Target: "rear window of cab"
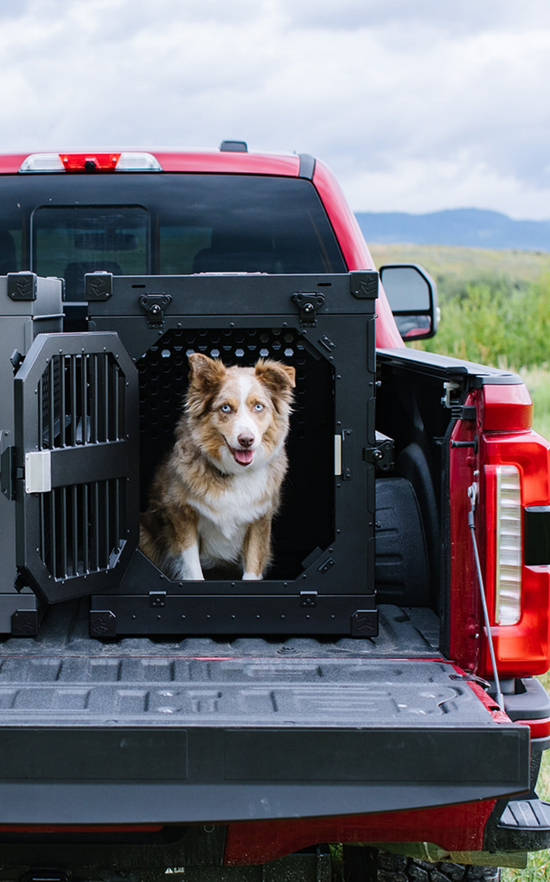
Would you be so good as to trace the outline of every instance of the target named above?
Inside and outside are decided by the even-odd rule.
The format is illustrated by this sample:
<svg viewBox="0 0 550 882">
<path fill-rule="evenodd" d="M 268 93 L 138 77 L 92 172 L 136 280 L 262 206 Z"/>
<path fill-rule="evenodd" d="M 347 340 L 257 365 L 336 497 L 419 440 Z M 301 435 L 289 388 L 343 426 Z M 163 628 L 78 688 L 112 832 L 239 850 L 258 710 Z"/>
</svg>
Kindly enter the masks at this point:
<svg viewBox="0 0 550 882">
<path fill-rule="evenodd" d="M 0 274 L 25 269 L 66 279 L 68 300 L 82 300 L 84 289 L 84 273 L 103 269 L 116 274 L 182 274 L 206 272 L 337 273 L 347 269 L 321 201 L 311 182 L 296 178 L 207 174 L 142 173 L 110 174 L 50 174 L 0 177 Z"/>
</svg>

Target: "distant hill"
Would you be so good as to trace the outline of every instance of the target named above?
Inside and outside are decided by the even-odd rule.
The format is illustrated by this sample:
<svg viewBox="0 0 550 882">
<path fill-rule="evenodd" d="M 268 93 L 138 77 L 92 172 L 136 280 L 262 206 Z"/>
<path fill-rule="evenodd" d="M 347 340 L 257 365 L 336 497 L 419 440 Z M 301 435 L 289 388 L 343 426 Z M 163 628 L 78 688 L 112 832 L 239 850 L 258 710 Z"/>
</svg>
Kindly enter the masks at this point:
<svg viewBox="0 0 550 882">
<path fill-rule="evenodd" d="M 356 214 L 359 224 L 368 243 L 404 243 L 479 247 L 487 249 L 516 249 L 538 251 L 550 251 L 550 220 L 544 221 L 516 220 L 498 212 L 475 209 L 455 209 L 423 214 L 412 214 L 396 212 L 381 213 L 361 212 Z"/>
</svg>

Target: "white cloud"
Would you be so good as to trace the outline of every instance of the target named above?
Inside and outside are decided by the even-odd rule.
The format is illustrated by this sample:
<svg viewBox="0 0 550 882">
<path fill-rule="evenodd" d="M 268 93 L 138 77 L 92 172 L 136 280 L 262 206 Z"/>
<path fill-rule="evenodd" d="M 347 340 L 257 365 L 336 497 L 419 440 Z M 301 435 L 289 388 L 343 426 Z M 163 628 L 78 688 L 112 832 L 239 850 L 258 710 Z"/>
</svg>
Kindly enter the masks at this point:
<svg viewBox="0 0 550 882">
<path fill-rule="evenodd" d="M 532 187 L 512 176 L 500 176 L 485 165 L 469 163 L 466 157 L 459 157 L 454 161 L 436 161 L 430 165 L 417 161 L 398 162 L 391 170 L 372 172 L 366 171 L 358 176 L 343 175 L 341 182 L 351 204 L 361 205 L 365 211 L 404 211 L 414 213 L 421 213 L 440 210 L 444 208 L 487 207 L 518 219 L 547 219 L 550 215 L 550 176 L 546 188 Z"/>
<path fill-rule="evenodd" d="M 545 0 L 464 0 L 460 3 L 433 0 L 232 0 L 73 0 L 5 0 L 0 6 L 0 113 L 2 117 L 3 149 L 41 150 L 79 146 L 217 146 L 223 137 L 247 138 L 252 148 L 307 151 L 327 160 L 343 183 L 354 209 L 423 211 L 461 205 L 494 208 L 521 217 L 549 217 L 550 69 L 550 4 Z"/>
</svg>

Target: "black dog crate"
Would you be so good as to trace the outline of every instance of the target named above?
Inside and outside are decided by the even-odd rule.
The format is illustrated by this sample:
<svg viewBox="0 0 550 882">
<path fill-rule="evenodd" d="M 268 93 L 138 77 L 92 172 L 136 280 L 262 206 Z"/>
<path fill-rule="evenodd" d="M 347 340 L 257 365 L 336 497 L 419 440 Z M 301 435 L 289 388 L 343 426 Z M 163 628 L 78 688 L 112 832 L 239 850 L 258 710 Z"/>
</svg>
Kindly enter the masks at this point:
<svg viewBox="0 0 550 882">
<path fill-rule="evenodd" d="M 127 277 L 95 272 L 86 278 L 90 333 L 66 335 L 70 351 L 80 352 L 76 396 L 65 392 L 58 421 L 74 427 L 73 447 L 80 447 L 78 460 L 57 463 L 60 500 L 55 506 L 44 492 L 34 515 L 42 533 L 26 544 L 43 548 L 33 584 L 50 601 L 91 593 L 90 634 L 105 638 L 126 634 L 329 634 L 375 635 L 377 628 L 374 589 L 374 464 L 380 455 L 375 443 L 374 418 L 375 366 L 374 306 L 379 278 L 374 270 L 327 276 L 242 274 L 165 277 Z M 231 364 L 250 366 L 264 356 L 295 366 L 297 385 L 288 443 L 289 469 L 283 489 L 283 504 L 274 522 L 273 565 L 260 583 L 206 575 L 206 581 L 171 581 L 136 548 L 139 513 L 147 508 L 149 486 L 157 465 L 171 447 L 187 384 L 189 353 L 201 352 Z M 93 510 L 80 489 L 85 472 L 85 488 L 106 480 Z M 106 337 L 115 337 L 98 368 L 94 361 Z M 47 369 L 44 362 L 33 369 L 39 375 Z M 103 414 L 103 429 L 98 436 L 98 415 Z M 37 377 L 27 384 L 31 396 Z"/>
<path fill-rule="evenodd" d="M 0 633 L 29 636 L 37 634 L 41 609 L 34 592 L 21 581 L 17 567 L 19 562 L 16 550 L 18 531 L 16 527 L 17 495 L 17 479 L 15 429 L 14 377 L 38 334 L 62 331 L 62 280 L 39 278 L 29 271 L 0 276 L 0 529 Z"/>
</svg>

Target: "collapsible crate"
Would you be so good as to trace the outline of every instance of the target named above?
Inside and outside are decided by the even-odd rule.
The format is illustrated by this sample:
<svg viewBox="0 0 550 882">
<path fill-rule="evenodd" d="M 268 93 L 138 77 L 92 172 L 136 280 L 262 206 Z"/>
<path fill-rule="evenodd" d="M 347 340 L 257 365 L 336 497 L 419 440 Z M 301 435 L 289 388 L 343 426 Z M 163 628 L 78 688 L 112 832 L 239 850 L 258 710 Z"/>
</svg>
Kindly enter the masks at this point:
<svg viewBox="0 0 550 882">
<path fill-rule="evenodd" d="M 56 464 L 59 499 L 54 502 L 43 492 L 35 516 L 51 550 L 35 562 L 35 587 L 50 601 L 91 593 L 90 632 L 95 637 L 112 637 L 123 634 L 375 634 L 377 629 L 374 589 L 374 464 L 380 455 L 374 432 L 375 359 L 374 310 L 378 279 L 374 270 L 336 275 L 312 275 L 212 274 L 172 277 L 127 277 L 95 272 L 86 279 L 90 333 L 66 335 L 70 352 L 81 353 L 75 370 L 81 394 L 55 399 L 59 422 L 73 427 L 71 463 L 61 445 Z M 261 357 L 271 357 L 296 367 L 297 387 L 288 443 L 289 469 L 283 488 L 283 503 L 274 523 L 274 564 L 260 583 L 206 576 L 206 581 L 172 581 L 136 549 L 139 511 L 147 508 L 149 487 L 156 468 L 173 443 L 187 385 L 189 353 L 201 352 L 231 364 L 251 366 Z M 46 369 L 43 356 L 28 384 L 28 396 Z M 91 487 L 106 480 L 95 507 L 90 509 Z M 95 361 L 109 337 L 115 337 L 99 366 Z M 98 436 L 97 422 L 101 414 L 104 424 Z M 45 539 L 37 534 L 37 548 Z"/>
<path fill-rule="evenodd" d="M 18 487 L 22 482 L 18 475 L 16 460 L 14 392 L 14 377 L 38 334 L 62 331 L 62 280 L 40 278 L 28 271 L 0 277 L 0 455 L 1 459 L 0 534 L 0 633 L 31 636 L 37 633 L 40 615 L 40 609 L 36 596 L 18 571 L 17 541 L 20 531 L 16 528 Z"/>
</svg>

